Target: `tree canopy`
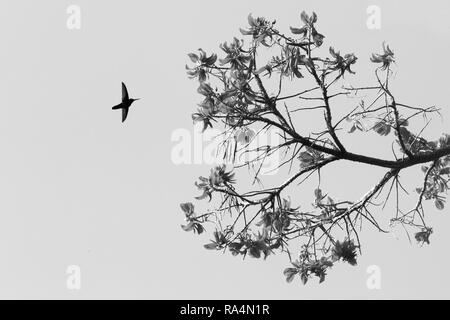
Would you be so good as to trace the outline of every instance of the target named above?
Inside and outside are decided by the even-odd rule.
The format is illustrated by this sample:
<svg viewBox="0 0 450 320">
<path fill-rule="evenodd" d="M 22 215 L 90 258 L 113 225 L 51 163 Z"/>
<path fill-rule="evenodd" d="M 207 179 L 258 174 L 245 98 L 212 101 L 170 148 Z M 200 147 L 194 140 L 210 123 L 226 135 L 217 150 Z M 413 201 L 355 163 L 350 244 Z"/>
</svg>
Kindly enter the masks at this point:
<svg viewBox="0 0 450 320">
<path fill-rule="evenodd" d="M 393 199 L 395 208 L 390 219 L 390 225 L 400 224 L 420 243 L 429 243 L 432 227 L 427 224 L 424 212 L 424 201 L 432 201 L 437 209 L 443 210 L 450 176 L 450 135 L 443 134 L 435 140 L 425 139 L 421 134 L 432 116 L 439 115 L 439 108 L 412 106 L 397 100 L 390 88 L 390 81 L 395 63 L 394 51 L 384 42 L 380 53 L 373 53 L 370 58 L 373 63 L 374 83 L 367 86 L 353 86 L 345 84 L 354 72 L 357 57 L 352 53 L 343 53 L 332 47 L 324 50 L 325 37 L 317 28 L 317 15 L 301 12 L 299 24 L 284 33 L 276 29 L 276 21 L 248 16 L 248 26 L 239 30 L 246 41 L 235 38 L 220 45 L 221 54 L 208 54 L 201 49 L 188 55 L 191 61 L 186 67 L 188 76 L 199 82 L 198 93 L 203 97 L 192 119 L 203 124 L 203 131 L 213 128 L 221 130 L 225 146 L 218 157 L 234 160 L 238 151 L 253 152 L 258 155 L 239 166 L 222 164 L 212 168 L 208 176 L 202 177 L 195 183 L 201 194 L 195 199 L 217 204 L 205 212 L 198 212 L 192 202 L 181 203 L 181 208 L 186 220 L 183 230 L 201 234 L 207 229 L 213 232 L 211 242 L 204 245 L 206 249 L 231 252 L 235 256 L 265 258 L 274 253 L 286 253 L 291 264 L 283 271 L 288 283 L 298 276 L 304 284 L 314 275 L 324 282 L 327 271 L 339 260 L 355 266 L 361 247 L 359 234 L 363 221 L 367 221 L 378 230 L 385 232 L 373 212 L 381 207 L 374 200 L 381 197 L 384 204 Z M 362 195 L 356 195 L 354 199 L 338 200 L 321 187 L 323 168 L 337 162 L 354 162 L 384 170 L 377 183 Z M 375 157 L 352 150 L 342 140 L 342 135 L 379 134 L 381 143 L 390 145 L 392 156 L 388 158 Z M 260 169 L 267 156 L 280 150 L 284 158 L 279 165 L 288 175 L 284 182 L 274 187 L 264 188 Z M 413 205 L 399 202 L 401 194 L 407 192 L 401 183 L 400 172 L 415 166 L 424 173 L 417 183 L 416 200 Z M 293 187 L 298 188 L 313 176 L 317 176 L 317 185 L 309 194 L 302 192 L 300 200 L 305 202 L 305 206 L 293 207 L 287 191 Z M 250 149 L 250 142 L 273 129 L 280 131 L 281 143 Z M 235 177 L 236 169 L 254 168 L 250 173 L 254 182 L 250 190 L 240 191 Z M 322 125 L 314 131 L 307 131 L 294 125 L 300 114 L 301 118 L 320 117 Z M 337 116 L 337 105 L 350 98 L 353 106 L 342 115 Z M 361 95 L 358 104 L 353 102 Z"/>
</svg>

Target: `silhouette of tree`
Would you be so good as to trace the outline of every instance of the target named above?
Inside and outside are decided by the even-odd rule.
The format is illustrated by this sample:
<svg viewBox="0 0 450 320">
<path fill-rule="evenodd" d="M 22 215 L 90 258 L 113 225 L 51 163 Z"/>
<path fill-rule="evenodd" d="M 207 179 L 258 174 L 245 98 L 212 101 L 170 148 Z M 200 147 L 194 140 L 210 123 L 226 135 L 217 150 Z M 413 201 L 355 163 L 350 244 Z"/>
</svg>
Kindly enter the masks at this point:
<svg viewBox="0 0 450 320">
<path fill-rule="evenodd" d="M 194 122 L 203 122 L 203 131 L 213 127 L 220 129 L 225 138 L 221 156 L 234 160 L 237 151 L 256 152 L 258 156 L 237 167 L 253 168 L 253 190 L 242 192 L 236 187 L 234 172 L 225 165 L 219 165 L 212 169 L 208 177 L 200 177 L 196 185 L 202 193 L 197 199 L 221 199 L 217 207 L 199 215 L 191 202 L 180 204 L 188 224 L 182 226 L 184 230 L 203 233 L 207 223 L 212 223 L 215 229 L 212 242 L 205 245 L 207 249 L 229 251 L 233 254 L 258 258 L 278 252 L 286 252 L 292 265 L 283 271 L 289 283 L 297 274 L 303 282 L 316 275 L 321 283 L 325 278 L 327 270 L 340 260 L 355 265 L 358 252 L 361 248 L 359 233 L 363 221 L 368 221 L 380 231 L 384 231 L 372 213 L 377 204 L 373 201 L 383 193 L 384 205 L 392 198 L 396 209 L 390 220 L 390 224 L 400 224 L 409 232 L 413 231 L 418 242 L 428 244 L 432 228 L 425 222 L 423 201 L 432 201 L 440 211 L 444 207 L 450 172 L 450 135 L 445 134 L 436 141 L 428 141 L 421 135 L 430 117 L 440 112 L 436 107 L 422 108 L 401 103 L 394 97 L 389 85 L 395 60 L 393 51 L 383 43 L 382 53 L 372 55 L 370 60 L 375 64 L 374 85 L 353 87 L 344 84 L 344 77 L 355 72 L 351 69 L 358 60 L 354 53 L 343 54 L 331 47 L 324 55 L 319 57 L 325 37 L 316 29 L 317 15 L 301 12 L 301 27 L 290 27 L 290 34 L 282 33 L 275 28 L 275 21 L 248 16 L 248 27 L 239 31 L 250 40 L 245 42 L 236 38 L 219 46 L 224 55 L 220 60 L 216 54 L 207 55 L 202 49 L 189 55 L 193 65 L 186 66 L 188 75 L 199 82 L 198 93 L 204 96 L 197 112 L 192 115 Z M 327 194 L 320 188 L 321 172 L 324 167 L 337 162 L 353 162 L 386 169 L 377 183 L 359 199 L 338 200 Z M 391 136 L 392 159 L 379 158 L 348 150 L 340 136 L 358 134 L 377 133 L 383 141 Z M 287 168 L 288 178 L 279 186 L 268 188 L 262 187 L 260 168 L 266 157 L 276 151 L 281 151 L 284 157 L 278 168 Z M 423 176 L 417 189 L 417 201 L 412 208 L 401 208 L 399 197 L 405 190 L 400 181 L 400 172 L 414 166 L 421 166 Z M 314 175 L 318 175 L 318 185 L 311 193 L 313 200 L 310 211 L 292 207 L 289 198 L 284 195 L 289 187 L 303 184 Z M 280 144 L 263 146 L 250 151 L 249 142 L 270 129 L 278 129 L 282 140 Z M 314 116 L 322 118 L 323 128 L 317 128 L 318 132 L 303 132 L 294 126 L 296 118 L 308 119 Z M 335 113 L 342 112 L 342 100 L 348 105 L 358 98 L 360 103 L 336 118 Z M 412 122 L 420 124 L 421 130 L 410 129 Z M 274 55 L 266 62 L 260 61 L 264 55 Z M 269 94 L 268 85 L 275 87 L 275 94 Z M 293 108 L 291 104 L 301 101 L 302 107 Z M 298 88 L 294 93 L 283 93 Z"/>
</svg>

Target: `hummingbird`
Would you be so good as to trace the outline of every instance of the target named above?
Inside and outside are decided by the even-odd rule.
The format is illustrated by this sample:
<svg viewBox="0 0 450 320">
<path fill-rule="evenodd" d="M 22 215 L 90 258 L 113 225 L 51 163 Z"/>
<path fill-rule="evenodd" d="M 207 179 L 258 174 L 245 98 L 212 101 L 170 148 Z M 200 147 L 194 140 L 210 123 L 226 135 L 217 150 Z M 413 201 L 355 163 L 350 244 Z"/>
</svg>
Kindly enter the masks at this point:
<svg viewBox="0 0 450 320">
<path fill-rule="evenodd" d="M 124 122 L 126 120 L 128 113 L 130 107 L 133 102 L 140 99 L 135 99 L 129 98 L 128 92 L 126 87 L 124 83 L 122 81 L 122 102 L 119 104 L 111 108 L 114 110 L 117 109 L 122 109 L 122 122 Z"/>
</svg>

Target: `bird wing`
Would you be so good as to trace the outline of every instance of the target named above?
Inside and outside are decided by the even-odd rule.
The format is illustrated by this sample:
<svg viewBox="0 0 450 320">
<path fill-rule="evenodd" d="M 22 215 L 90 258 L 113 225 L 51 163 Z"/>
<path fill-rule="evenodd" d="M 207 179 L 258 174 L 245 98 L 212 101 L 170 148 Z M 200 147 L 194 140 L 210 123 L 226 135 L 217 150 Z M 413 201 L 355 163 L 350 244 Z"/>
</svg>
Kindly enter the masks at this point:
<svg viewBox="0 0 450 320">
<path fill-rule="evenodd" d="M 127 89 L 124 83 L 122 81 L 122 101 L 125 101 L 129 99 L 129 97 Z"/>
<path fill-rule="evenodd" d="M 112 107 L 113 110 L 117 109 L 121 109 L 123 105 L 122 104 L 122 103 L 119 104 Z"/>
<path fill-rule="evenodd" d="M 124 122 L 127 117 L 129 108 L 122 108 L 122 122 Z"/>
</svg>

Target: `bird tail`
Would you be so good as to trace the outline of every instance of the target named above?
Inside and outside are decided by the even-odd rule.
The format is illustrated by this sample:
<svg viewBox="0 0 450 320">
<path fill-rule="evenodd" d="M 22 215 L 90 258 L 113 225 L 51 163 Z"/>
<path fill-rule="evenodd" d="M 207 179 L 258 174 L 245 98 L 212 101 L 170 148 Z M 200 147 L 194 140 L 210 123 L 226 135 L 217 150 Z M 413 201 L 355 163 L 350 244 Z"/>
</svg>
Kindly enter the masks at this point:
<svg viewBox="0 0 450 320">
<path fill-rule="evenodd" d="M 119 104 L 112 107 L 113 111 L 115 109 L 121 109 L 122 108 L 122 104 Z"/>
</svg>

